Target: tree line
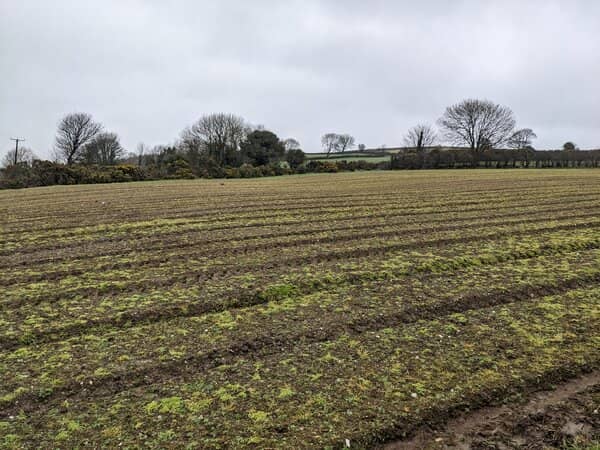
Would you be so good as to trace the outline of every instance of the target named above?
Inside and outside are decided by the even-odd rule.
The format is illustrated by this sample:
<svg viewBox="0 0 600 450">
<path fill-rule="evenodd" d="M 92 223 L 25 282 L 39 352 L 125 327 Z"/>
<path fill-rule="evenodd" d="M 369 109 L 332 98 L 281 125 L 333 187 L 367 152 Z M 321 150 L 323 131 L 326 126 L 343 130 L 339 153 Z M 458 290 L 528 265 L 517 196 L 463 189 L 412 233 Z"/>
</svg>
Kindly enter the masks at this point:
<svg viewBox="0 0 600 450">
<path fill-rule="evenodd" d="M 54 144 L 54 161 L 40 161 L 29 148 L 20 147 L 8 152 L 3 161 L 3 167 L 0 177 L 0 187 L 17 187 L 33 185 L 87 183 L 144 179 L 211 177 L 242 177 L 286 174 L 293 172 L 304 163 L 305 155 L 296 139 L 281 140 L 276 134 L 260 126 L 252 127 L 242 118 L 232 114 L 218 113 L 205 115 L 181 132 L 180 137 L 174 145 L 148 147 L 143 144 L 138 145 L 136 152 L 126 152 L 116 133 L 105 130 L 104 126 L 87 113 L 73 113 L 65 115 L 59 122 Z"/>
<path fill-rule="evenodd" d="M 410 129 L 403 138 L 407 149 L 391 156 L 391 169 L 422 169 L 476 167 L 496 168 L 517 167 L 525 168 L 568 167 L 598 167 L 600 163 L 600 151 L 582 151 L 572 142 L 566 142 L 561 150 L 535 150 L 532 144 L 537 135 L 531 128 L 517 128 L 514 113 L 510 108 L 486 100 L 468 99 L 447 108 L 437 123 L 440 132 L 428 124 L 420 124 Z M 456 146 L 456 148 L 442 147 L 441 142 Z"/>
<path fill-rule="evenodd" d="M 54 161 L 39 160 L 30 149 L 22 147 L 9 152 L 3 160 L 3 168 L 0 172 L 0 187 L 11 188 L 60 184 L 101 183 L 158 179 L 217 178 L 243 178 L 313 172 L 335 172 L 341 170 L 366 170 L 383 167 L 366 162 L 335 162 L 306 161 L 306 155 L 295 138 L 280 139 L 275 133 L 260 126 L 252 126 L 241 117 L 233 114 L 217 113 L 204 115 L 181 132 L 178 140 L 172 145 L 150 147 L 140 143 L 135 152 L 127 152 L 121 144 L 117 134 L 107 130 L 88 113 L 72 113 L 63 117 L 58 124 L 54 145 Z M 352 138 L 345 145 L 351 145 Z"/>
<path fill-rule="evenodd" d="M 404 137 L 405 145 L 417 153 L 421 152 L 442 142 L 462 148 L 468 149 L 475 161 L 484 152 L 488 150 L 505 148 L 519 150 L 528 148 L 532 149 L 532 141 L 538 137 L 533 130 L 529 128 L 517 129 L 513 111 L 508 107 L 494 103 L 488 100 L 468 99 L 454 105 L 447 107 L 443 115 L 437 122 L 440 130 L 439 134 L 432 126 L 425 124 L 420 124 L 410 129 Z"/>
<path fill-rule="evenodd" d="M 510 108 L 486 100 L 468 99 L 447 108 L 437 123 L 439 129 L 427 124 L 419 124 L 409 129 L 404 136 L 405 149 L 392 156 L 390 164 L 355 164 L 311 161 L 306 163 L 306 155 L 295 138 L 280 139 L 275 133 L 260 126 L 252 126 L 243 118 L 234 114 L 218 113 L 204 115 L 181 132 L 179 138 L 173 145 L 149 147 L 140 143 L 135 152 L 127 152 L 121 144 L 117 134 L 107 130 L 88 113 L 68 113 L 59 122 L 54 144 L 54 161 L 40 161 L 31 150 L 25 147 L 17 147 L 4 156 L 0 176 L 0 187 L 16 187 L 36 185 L 88 182 L 125 181 L 132 179 L 190 178 L 199 177 L 249 177 L 295 173 L 382 168 L 416 169 L 427 168 L 482 167 L 598 167 L 596 152 L 580 152 L 574 143 L 568 141 L 559 152 L 538 152 L 531 145 L 537 137 L 531 128 L 517 128 L 514 114 Z M 327 159 L 333 153 L 344 153 L 356 148 L 356 139 L 348 133 L 326 133 L 321 138 L 322 149 Z M 458 148 L 444 148 L 441 143 L 453 145 Z M 365 144 L 358 144 L 358 151 L 365 150 Z"/>
<path fill-rule="evenodd" d="M 531 148 L 517 149 L 486 149 L 476 154 L 466 148 L 447 149 L 440 146 L 435 146 L 421 152 L 412 151 L 402 152 L 392 155 L 390 165 L 390 169 L 448 169 L 471 168 L 539 168 L 600 168 L 600 150 L 581 151 L 577 149 L 549 150 L 535 150 Z"/>
<path fill-rule="evenodd" d="M 156 163 L 162 161 L 161 155 L 173 153 L 185 159 L 192 171 L 203 165 L 207 167 L 216 166 L 238 167 L 245 163 L 258 166 L 278 162 L 285 161 L 292 166 L 302 164 L 304 155 L 297 140 L 293 139 L 280 140 L 276 134 L 260 126 L 252 128 L 242 117 L 231 114 L 218 113 L 205 115 L 181 132 L 180 138 L 175 145 L 148 147 L 141 143 L 136 152 L 127 153 L 122 146 L 116 133 L 106 131 L 101 123 L 95 121 L 91 115 L 86 113 L 74 113 L 66 115 L 59 123 L 54 145 L 54 162 L 62 163 L 68 166 L 77 165 L 115 165 L 121 163 Z M 26 148 L 10 151 L 4 160 L 4 166 L 22 163 L 29 164 L 36 158 L 32 151 Z"/>
</svg>

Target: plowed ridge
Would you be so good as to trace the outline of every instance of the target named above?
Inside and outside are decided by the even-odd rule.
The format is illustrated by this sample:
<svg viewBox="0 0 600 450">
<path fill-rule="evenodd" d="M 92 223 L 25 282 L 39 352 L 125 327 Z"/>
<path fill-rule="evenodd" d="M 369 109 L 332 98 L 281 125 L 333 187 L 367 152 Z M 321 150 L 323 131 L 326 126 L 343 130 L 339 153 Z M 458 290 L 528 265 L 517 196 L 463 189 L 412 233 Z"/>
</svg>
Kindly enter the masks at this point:
<svg viewBox="0 0 600 450">
<path fill-rule="evenodd" d="M 475 409 L 600 368 L 600 170 L 489 171 L 347 173 L 246 180 L 175 181 L 45 188 L 0 192 L 0 257 L 0 445 L 9 448 L 139 447 L 244 448 L 370 447 L 398 439 L 456 416 L 465 408 Z"/>
</svg>

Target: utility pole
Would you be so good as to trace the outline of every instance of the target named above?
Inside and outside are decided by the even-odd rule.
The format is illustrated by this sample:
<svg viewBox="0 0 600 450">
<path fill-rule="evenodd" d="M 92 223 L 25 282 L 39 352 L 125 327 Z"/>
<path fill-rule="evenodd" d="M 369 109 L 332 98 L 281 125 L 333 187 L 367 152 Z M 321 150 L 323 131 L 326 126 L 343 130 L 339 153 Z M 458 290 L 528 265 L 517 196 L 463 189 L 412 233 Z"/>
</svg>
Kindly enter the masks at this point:
<svg viewBox="0 0 600 450">
<path fill-rule="evenodd" d="M 14 161 L 13 161 L 15 166 L 18 162 L 18 152 L 19 142 L 24 142 L 25 140 L 26 139 L 18 138 L 9 138 L 14 141 L 15 141 L 15 146 Z"/>
</svg>

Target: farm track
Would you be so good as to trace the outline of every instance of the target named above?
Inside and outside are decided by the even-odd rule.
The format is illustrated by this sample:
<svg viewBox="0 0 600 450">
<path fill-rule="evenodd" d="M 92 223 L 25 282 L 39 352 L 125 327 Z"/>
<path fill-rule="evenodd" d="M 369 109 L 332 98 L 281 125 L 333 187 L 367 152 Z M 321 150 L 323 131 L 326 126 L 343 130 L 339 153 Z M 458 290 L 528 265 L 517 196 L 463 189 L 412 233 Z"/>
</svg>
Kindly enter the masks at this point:
<svg viewBox="0 0 600 450">
<path fill-rule="evenodd" d="M 347 438 L 354 448 L 367 448 L 400 438 L 433 423 L 440 425 L 466 408 L 479 408 L 600 368 L 600 172 L 592 170 L 488 171 L 362 173 L 241 180 L 178 181 L 46 188 L 0 192 L 0 273 L 0 448 L 40 448 L 109 447 L 284 448 L 343 447 Z"/>
</svg>

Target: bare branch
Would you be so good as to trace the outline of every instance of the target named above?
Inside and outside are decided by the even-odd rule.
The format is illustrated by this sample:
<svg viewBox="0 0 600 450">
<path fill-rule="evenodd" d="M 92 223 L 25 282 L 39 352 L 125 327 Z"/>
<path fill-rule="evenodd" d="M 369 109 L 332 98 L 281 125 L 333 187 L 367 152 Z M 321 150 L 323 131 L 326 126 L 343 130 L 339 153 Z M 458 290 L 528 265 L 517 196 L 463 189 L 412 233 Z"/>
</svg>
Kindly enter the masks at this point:
<svg viewBox="0 0 600 450">
<path fill-rule="evenodd" d="M 487 147 L 495 148 L 507 143 L 512 135 L 515 125 L 514 113 L 507 107 L 499 105 L 487 100 L 469 99 L 447 108 L 443 116 L 438 122 L 445 134 L 446 139 L 451 143 L 458 145 L 467 145 L 477 155 Z"/>
<path fill-rule="evenodd" d="M 331 152 L 343 152 L 354 147 L 355 143 L 355 138 L 348 134 L 326 133 L 328 134 L 323 135 L 321 139 L 322 146 L 328 157 Z"/>
<path fill-rule="evenodd" d="M 73 113 L 65 116 L 59 124 L 55 143 L 55 147 L 57 156 L 69 165 L 81 159 L 84 146 L 92 140 L 102 129 L 102 125 L 93 121 L 92 116 L 85 113 Z"/>
<path fill-rule="evenodd" d="M 2 160 L 2 167 L 7 167 L 13 165 L 21 164 L 25 164 L 30 165 L 36 157 L 34 153 L 28 148 L 22 146 L 11 150 L 6 154 Z"/>
<path fill-rule="evenodd" d="M 286 150 L 294 150 L 299 149 L 301 148 L 300 143 L 299 141 L 293 138 L 289 138 L 284 141 L 284 145 Z"/>
<path fill-rule="evenodd" d="M 338 135 L 338 150 L 343 153 L 344 151 L 352 148 L 355 144 L 355 138 L 352 136 L 348 134 L 342 134 Z"/>
<path fill-rule="evenodd" d="M 339 147 L 339 142 L 337 133 L 327 133 L 322 136 L 321 142 L 323 149 L 328 156 L 333 151 L 337 151 Z"/>
<path fill-rule="evenodd" d="M 508 142 L 509 146 L 514 149 L 519 150 L 527 148 L 531 146 L 533 139 L 537 139 L 537 135 L 529 128 L 525 128 L 516 131 L 513 133 Z"/>
<path fill-rule="evenodd" d="M 243 118 L 232 114 L 218 113 L 203 116 L 190 127 L 186 128 L 181 135 L 183 146 L 189 151 L 205 152 L 221 164 L 226 164 L 228 161 L 228 153 L 238 151 L 241 143 L 250 131 L 250 128 Z"/>
<path fill-rule="evenodd" d="M 84 148 L 82 156 L 82 161 L 89 164 L 111 165 L 116 164 L 118 160 L 124 156 L 125 152 L 119 141 L 118 135 L 114 133 L 100 133 L 91 141 Z"/>
<path fill-rule="evenodd" d="M 437 135 L 435 131 L 431 126 L 424 124 L 419 124 L 408 130 L 408 131 L 404 138 L 404 142 L 407 147 L 414 148 L 418 151 L 423 151 L 427 147 L 434 145 L 437 139 Z"/>
</svg>

